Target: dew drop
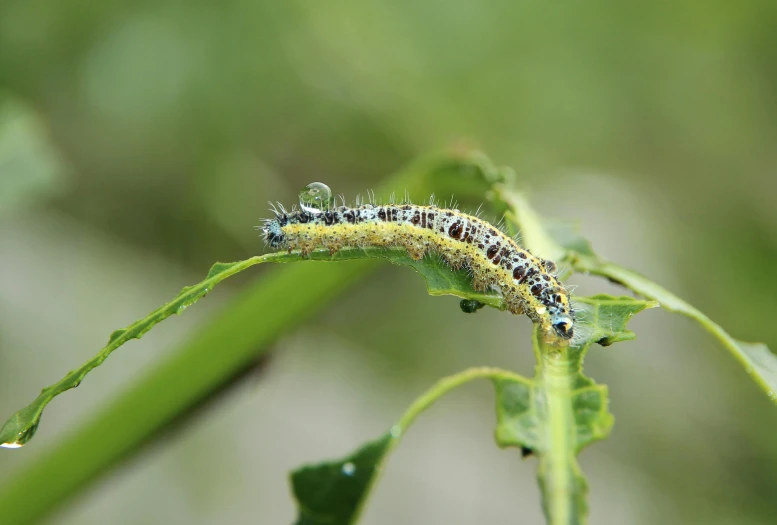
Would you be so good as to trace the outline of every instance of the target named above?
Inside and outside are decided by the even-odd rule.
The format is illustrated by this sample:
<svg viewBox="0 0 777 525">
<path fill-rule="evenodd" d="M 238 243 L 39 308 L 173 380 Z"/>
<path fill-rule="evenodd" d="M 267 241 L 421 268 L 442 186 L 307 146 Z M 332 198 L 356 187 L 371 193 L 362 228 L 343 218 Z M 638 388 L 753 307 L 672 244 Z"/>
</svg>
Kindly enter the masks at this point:
<svg viewBox="0 0 777 525">
<path fill-rule="evenodd" d="M 399 425 L 395 425 L 391 427 L 390 431 L 390 435 L 395 439 L 400 437 L 402 433 L 402 429 Z"/>
<path fill-rule="evenodd" d="M 462 299 L 460 302 L 460 307 L 463 312 L 468 313 L 474 313 L 481 308 L 485 306 L 484 303 L 474 300 Z"/>
<path fill-rule="evenodd" d="M 299 203 L 301 208 L 305 211 L 312 214 L 319 214 L 324 210 L 332 208 L 334 204 L 334 198 L 331 190 L 326 184 L 319 182 L 313 182 L 304 187 L 299 196 Z"/>
<path fill-rule="evenodd" d="M 187 304 L 181 304 L 178 308 L 177 307 L 176 314 L 180 315 L 181 314 L 185 311 L 188 306 Z"/>
<path fill-rule="evenodd" d="M 0 431 L 0 433 L 7 441 L 0 443 L 0 447 L 10 449 L 15 449 L 20 448 L 33 438 L 38 427 L 39 419 L 36 419 L 28 423 L 26 427 L 19 430 L 19 424 L 17 416 L 13 416 L 10 420 L 5 423 Z"/>
<path fill-rule="evenodd" d="M 769 398 L 775 397 L 773 396 L 775 395 L 773 391 L 769 391 L 768 394 L 767 394 Z"/>
<path fill-rule="evenodd" d="M 344 475 L 351 476 L 355 473 L 356 468 L 353 462 L 348 462 L 344 464 L 343 463 L 342 469 L 341 469 Z"/>
</svg>

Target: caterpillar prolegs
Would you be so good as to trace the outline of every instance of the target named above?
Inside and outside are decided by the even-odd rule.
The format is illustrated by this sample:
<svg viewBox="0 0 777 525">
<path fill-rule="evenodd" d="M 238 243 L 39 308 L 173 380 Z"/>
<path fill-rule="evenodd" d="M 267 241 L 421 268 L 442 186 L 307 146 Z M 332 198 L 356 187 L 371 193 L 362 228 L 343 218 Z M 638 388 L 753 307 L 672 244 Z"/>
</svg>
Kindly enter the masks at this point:
<svg viewBox="0 0 777 525">
<path fill-rule="evenodd" d="M 509 311 L 515 314 L 524 313 L 538 324 L 546 340 L 555 344 L 569 344 L 574 334 L 574 313 L 567 289 L 556 279 L 556 266 L 553 262 L 539 258 L 519 246 L 516 241 L 488 222 L 455 209 L 440 208 L 432 204 L 425 206 L 407 203 L 393 204 L 361 204 L 354 207 L 334 206 L 331 191 L 323 183 L 311 183 L 300 195 L 300 209 L 293 207 L 289 213 L 281 206 L 273 209 L 275 217 L 265 220 L 261 228 L 267 245 L 276 249 L 299 250 L 304 256 L 317 248 L 325 248 L 334 253 L 345 247 L 363 247 L 404 248 L 413 259 L 419 260 L 427 253 L 437 253 L 454 269 L 465 267 L 470 271 L 474 288 L 478 290 L 494 289 L 501 294 Z"/>
</svg>

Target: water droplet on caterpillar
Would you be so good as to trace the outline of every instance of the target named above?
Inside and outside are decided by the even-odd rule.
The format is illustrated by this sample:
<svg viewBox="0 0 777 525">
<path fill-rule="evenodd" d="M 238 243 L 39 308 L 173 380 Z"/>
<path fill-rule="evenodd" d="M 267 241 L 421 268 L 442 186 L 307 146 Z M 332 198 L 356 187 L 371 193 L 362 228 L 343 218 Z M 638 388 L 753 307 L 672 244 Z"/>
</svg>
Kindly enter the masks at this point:
<svg viewBox="0 0 777 525">
<path fill-rule="evenodd" d="M 299 195 L 299 203 L 301 208 L 305 211 L 312 214 L 319 214 L 324 210 L 332 208 L 334 204 L 334 200 L 332 191 L 326 184 L 319 182 L 313 182 L 304 187 Z"/>
</svg>

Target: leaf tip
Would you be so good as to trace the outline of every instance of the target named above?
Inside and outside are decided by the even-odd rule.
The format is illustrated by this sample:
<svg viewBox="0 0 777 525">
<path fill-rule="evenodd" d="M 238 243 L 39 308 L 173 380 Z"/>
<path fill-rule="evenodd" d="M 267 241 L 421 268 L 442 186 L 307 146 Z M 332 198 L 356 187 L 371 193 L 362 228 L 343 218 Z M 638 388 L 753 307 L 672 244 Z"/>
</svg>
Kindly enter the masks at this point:
<svg viewBox="0 0 777 525">
<path fill-rule="evenodd" d="M 10 449 L 20 448 L 33 438 L 40 422 L 40 413 L 31 418 L 25 416 L 25 412 L 29 411 L 31 407 L 26 407 L 9 418 L 0 429 L 0 447 Z"/>
<path fill-rule="evenodd" d="M 298 524 L 322 525 L 347 524 L 353 523 L 376 475 L 380 470 L 380 465 L 394 437 L 392 431 L 375 440 L 367 443 L 354 453 L 344 459 L 304 466 L 293 471 L 290 475 L 291 488 L 297 503 L 299 513 Z"/>
</svg>

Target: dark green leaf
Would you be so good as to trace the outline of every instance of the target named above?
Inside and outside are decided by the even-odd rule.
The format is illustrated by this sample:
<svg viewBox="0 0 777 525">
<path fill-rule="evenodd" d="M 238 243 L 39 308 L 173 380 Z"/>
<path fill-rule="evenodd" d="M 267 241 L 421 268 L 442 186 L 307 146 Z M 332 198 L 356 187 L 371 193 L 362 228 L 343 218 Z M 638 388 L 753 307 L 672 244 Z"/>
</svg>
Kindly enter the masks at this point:
<svg viewBox="0 0 777 525">
<path fill-rule="evenodd" d="M 371 485 L 379 472 L 381 463 L 393 438 L 388 433 L 380 438 L 365 445 L 353 454 L 343 459 L 302 467 L 291 474 L 292 489 L 298 505 L 299 513 L 296 525 L 348 525 L 354 523 L 356 519 Z"/>
</svg>

